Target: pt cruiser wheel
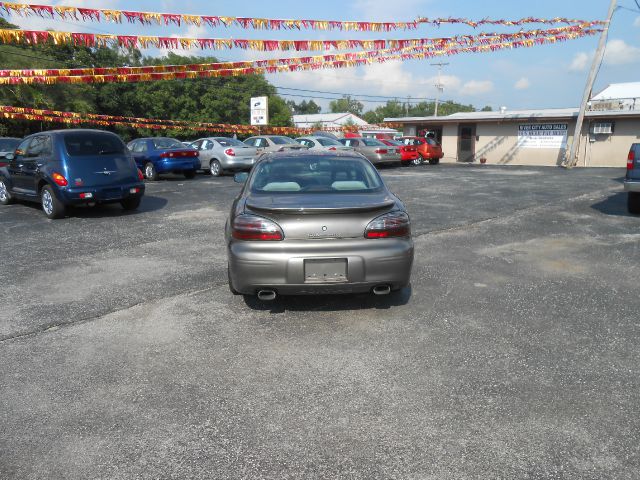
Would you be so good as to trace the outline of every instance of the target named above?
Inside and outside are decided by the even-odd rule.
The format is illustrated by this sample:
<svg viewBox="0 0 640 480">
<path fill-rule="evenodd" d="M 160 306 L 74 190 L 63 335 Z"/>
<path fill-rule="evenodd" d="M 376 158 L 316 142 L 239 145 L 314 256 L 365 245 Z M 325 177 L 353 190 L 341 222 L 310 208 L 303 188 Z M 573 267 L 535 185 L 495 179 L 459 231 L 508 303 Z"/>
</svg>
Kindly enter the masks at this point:
<svg viewBox="0 0 640 480">
<path fill-rule="evenodd" d="M 58 200 L 53 192 L 52 187 L 47 185 L 42 188 L 41 195 L 42 208 L 46 216 L 50 219 L 56 219 L 63 218 L 65 214 L 65 206 Z"/>
<path fill-rule="evenodd" d="M 5 180 L 0 180 L 0 204 L 5 205 L 11 204 L 13 200 L 4 181 Z"/>
<path fill-rule="evenodd" d="M 152 162 L 150 162 L 145 165 L 144 169 L 144 173 L 146 178 L 151 181 L 156 181 L 158 178 L 158 174 L 156 169 Z"/>
</svg>

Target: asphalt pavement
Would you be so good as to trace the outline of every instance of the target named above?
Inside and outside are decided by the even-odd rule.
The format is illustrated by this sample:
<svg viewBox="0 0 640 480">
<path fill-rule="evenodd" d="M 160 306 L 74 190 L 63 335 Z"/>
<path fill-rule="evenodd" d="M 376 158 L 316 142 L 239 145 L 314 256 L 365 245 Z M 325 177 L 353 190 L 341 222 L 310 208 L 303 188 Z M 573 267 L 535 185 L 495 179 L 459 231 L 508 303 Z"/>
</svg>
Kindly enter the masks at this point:
<svg viewBox="0 0 640 480">
<path fill-rule="evenodd" d="M 65 220 L 48 221 L 36 205 L 18 204 L 0 208 L 2 304 L 0 311 L 0 479 L 172 478 L 527 479 L 637 479 L 640 475 L 640 266 L 640 217 L 628 216 L 621 181 L 624 170 L 442 165 L 421 167 L 383 169 L 384 180 L 405 202 L 412 217 L 416 254 L 411 287 L 391 296 L 289 297 L 268 304 L 230 294 L 226 282 L 226 257 L 223 232 L 228 209 L 239 188 L 231 177 L 186 179 L 174 176 L 149 184 L 139 212 L 125 213 L 117 206 L 73 210 Z"/>
</svg>

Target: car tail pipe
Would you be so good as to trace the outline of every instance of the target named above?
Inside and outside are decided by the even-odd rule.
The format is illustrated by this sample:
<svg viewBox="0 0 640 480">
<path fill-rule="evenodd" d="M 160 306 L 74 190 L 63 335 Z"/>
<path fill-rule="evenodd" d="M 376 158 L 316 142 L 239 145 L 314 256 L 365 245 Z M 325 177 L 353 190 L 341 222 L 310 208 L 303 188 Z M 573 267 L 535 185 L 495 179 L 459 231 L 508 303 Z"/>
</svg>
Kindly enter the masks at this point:
<svg viewBox="0 0 640 480">
<path fill-rule="evenodd" d="M 374 287 L 372 291 L 373 291 L 374 295 L 380 296 L 384 295 L 388 295 L 391 291 L 391 289 L 390 285 L 378 285 Z"/>
<path fill-rule="evenodd" d="M 271 301 L 275 300 L 277 295 L 275 291 L 274 290 L 266 289 L 262 289 L 264 290 L 259 290 L 257 294 L 258 299 L 262 301 Z"/>
</svg>

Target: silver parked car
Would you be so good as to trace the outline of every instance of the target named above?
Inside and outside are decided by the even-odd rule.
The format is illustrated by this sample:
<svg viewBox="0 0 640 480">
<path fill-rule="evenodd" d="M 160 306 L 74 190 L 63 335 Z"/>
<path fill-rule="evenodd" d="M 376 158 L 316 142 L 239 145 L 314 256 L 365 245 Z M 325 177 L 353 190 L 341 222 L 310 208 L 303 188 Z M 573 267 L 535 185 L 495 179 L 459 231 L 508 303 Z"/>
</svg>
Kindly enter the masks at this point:
<svg viewBox="0 0 640 480">
<path fill-rule="evenodd" d="M 262 135 L 248 138 L 243 142 L 247 145 L 256 148 L 258 155 L 270 152 L 280 152 L 288 150 L 298 150 L 306 148 L 294 140 L 286 136 L 274 135 Z"/>
<path fill-rule="evenodd" d="M 304 151 L 262 155 L 250 173 L 236 173 L 235 180 L 244 183 L 244 187 L 233 203 L 225 228 L 225 235 L 228 257 L 229 287 L 234 294 L 255 295 L 262 300 L 273 300 L 278 295 L 365 293 L 384 295 L 409 285 L 414 253 L 409 216 L 402 202 L 388 190 L 376 169 L 361 155 L 351 152 L 312 152 Z"/>
<path fill-rule="evenodd" d="M 399 147 L 389 146 L 376 139 L 370 138 L 356 137 L 358 138 L 344 138 L 339 141 L 346 146 L 353 147 L 357 153 L 358 152 L 362 154 L 376 166 L 386 164 L 401 164 L 401 152 Z"/>
<path fill-rule="evenodd" d="M 224 137 L 212 137 L 208 138 L 200 139 L 191 144 L 199 153 L 202 169 L 209 172 L 214 176 L 220 176 L 229 171 L 235 171 L 249 169 L 253 166 L 257 155 L 257 150 L 236 139 Z"/>
<path fill-rule="evenodd" d="M 299 143 L 304 146 L 305 146 L 311 150 L 318 150 L 337 151 L 352 150 L 354 148 L 343 145 L 339 140 L 321 136 L 305 136 L 294 139 Z"/>
</svg>

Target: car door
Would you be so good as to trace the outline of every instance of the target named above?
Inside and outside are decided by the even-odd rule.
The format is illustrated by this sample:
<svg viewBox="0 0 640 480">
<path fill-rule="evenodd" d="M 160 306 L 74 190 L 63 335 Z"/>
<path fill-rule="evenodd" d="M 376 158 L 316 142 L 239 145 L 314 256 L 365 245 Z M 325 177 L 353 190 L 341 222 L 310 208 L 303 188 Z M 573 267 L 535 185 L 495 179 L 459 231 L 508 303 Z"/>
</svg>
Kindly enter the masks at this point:
<svg viewBox="0 0 640 480">
<path fill-rule="evenodd" d="M 208 139 L 204 139 L 201 143 L 199 150 L 199 154 L 201 162 L 203 168 L 209 168 L 210 163 L 213 158 L 214 154 L 214 149 L 215 145 L 213 141 Z"/>
<path fill-rule="evenodd" d="M 136 140 L 131 146 L 132 155 L 136 164 L 138 168 L 143 169 L 145 164 L 149 161 L 148 150 L 148 144 L 147 140 Z"/>
<path fill-rule="evenodd" d="M 32 196 L 38 196 L 37 188 L 41 173 L 41 169 L 52 161 L 52 141 L 50 135 L 35 135 L 32 139 L 26 151 L 22 169 L 22 177 L 24 181 L 25 194 Z"/>
<path fill-rule="evenodd" d="M 8 164 L 7 169 L 9 173 L 9 178 L 11 185 L 11 190 L 15 193 L 21 195 L 26 194 L 25 190 L 26 182 L 23 175 L 23 169 L 27 149 L 33 137 L 30 137 L 20 143 L 15 152 L 14 158 L 9 161 Z"/>
</svg>

